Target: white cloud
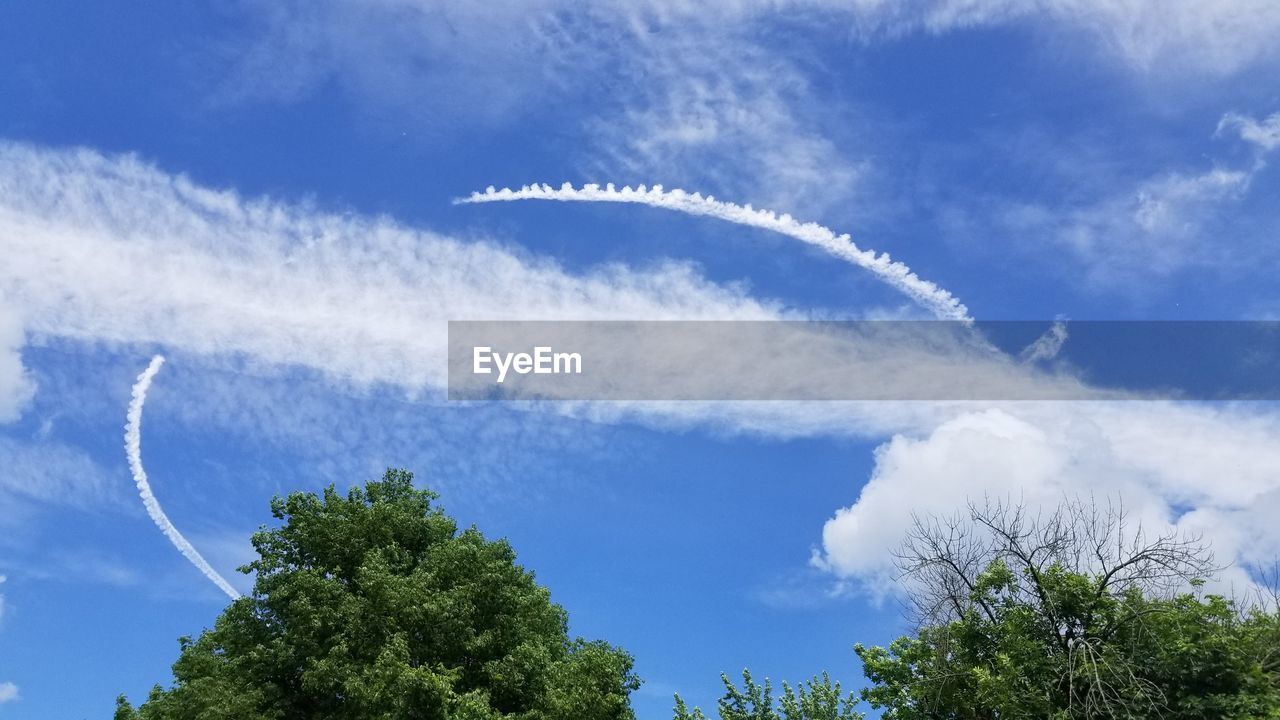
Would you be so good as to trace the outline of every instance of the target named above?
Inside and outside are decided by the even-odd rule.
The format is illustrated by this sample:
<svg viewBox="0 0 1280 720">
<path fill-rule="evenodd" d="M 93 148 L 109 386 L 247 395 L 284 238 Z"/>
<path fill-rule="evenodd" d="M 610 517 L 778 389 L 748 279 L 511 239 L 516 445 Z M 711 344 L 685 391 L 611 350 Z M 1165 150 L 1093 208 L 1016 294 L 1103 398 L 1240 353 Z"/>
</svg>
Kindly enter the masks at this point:
<svg viewBox="0 0 1280 720">
<path fill-rule="evenodd" d="M 1057 238 L 1089 264 L 1094 280 L 1122 284 L 1136 272 L 1164 274 L 1188 265 L 1214 263 L 1219 249 L 1205 244 L 1205 230 L 1221 219 L 1224 205 L 1241 197 L 1248 187 L 1252 176 L 1252 171 L 1214 169 L 1203 173 L 1191 175 L 1174 173 L 1149 179 L 1128 194 L 1106 199 L 1068 214 L 1059 228 Z"/>
<path fill-rule="evenodd" d="M 1229 74 L 1278 56 L 1273 38 L 1280 33 L 1280 6 L 1270 0 L 1176 1 L 1152 4 L 1146 0 L 786 0 L 774 3 L 661 1 L 586 3 L 554 1 L 484 3 L 395 0 L 375 4 L 329 1 L 248 6 L 263 34 L 247 47 L 236 48 L 240 70 L 226 86 L 254 96 L 294 99 L 333 82 L 374 118 L 412 118 L 415 126 L 514 125 L 550 108 L 574 106 L 575 116 L 551 117 L 586 180 L 685 185 L 724 196 L 863 227 L 880 224 L 902 212 L 902 196 L 888 193 L 887 174 L 902 171 L 873 161 L 901 130 L 869 120 L 875 112 L 825 89 L 823 64 L 811 50 L 813 36 L 885 44 L 907 34 L 961 32 L 978 26 L 1015 25 L 1072 41 L 1092 38 L 1101 55 L 1151 75 Z M 1111 197 L 1074 206 L 1074 216 L 1038 205 L 1009 207 L 1007 229 L 1048 233 L 1090 260 L 1119 250 L 1119 266 L 1162 273 L 1209 255 L 1192 238 L 1214 220 L 1214 191 L 1222 201 L 1231 198 L 1231 172 L 1154 176 Z M 1107 285 L 1128 272 L 1096 265 L 1093 279 Z"/>
<path fill-rule="evenodd" d="M 822 549 L 814 562 L 838 577 L 876 594 L 894 589 L 891 551 L 910 527 L 912 515 L 952 514 L 969 500 L 981 501 L 984 496 L 1025 502 L 1033 508 L 1054 506 L 1066 496 L 1120 498 L 1132 517 L 1152 532 L 1174 529 L 1202 534 L 1212 543 L 1218 560 L 1237 564 L 1227 569 L 1216 586 L 1241 590 L 1252 585 L 1243 564 L 1266 564 L 1280 556 L 1280 530 L 1270 521 L 1280 501 L 1280 450 L 1273 439 L 1280 433 L 1280 419 L 1266 410 L 1157 403 L 1067 403 L 1026 405 L 972 413 L 944 422 L 930 433 L 896 436 L 877 450 L 873 474 L 853 504 L 838 511 L 822 530 Z"/>
<path fill-rule="evenodd" d="M 777 318 L 777 307 L 705 281 L 690 264 L 666 263 L 644 271 L 609 265 L 579 276 L 567 273 L 550 260 L 530 257 L 484 242 L 466 243 L 384 220 L 327 214 L 204 188 L 128 157 L 109 158 L 87 150 L 54 151 L 7 143 L 0 146 L 0 251 L 7 260 L 0 268 L 0 292 L 27 317 L 30 331 L 87 342 L 167 345 L 190 352 L 315 368 L 336 379 L 361 383 L 387 383 L 414 391 L 443 386 L 446 319 L 735 318 Z"/>
<path fill-rule="evenodd" d="M 904 262 L 892 260 L 888 254 L 860 248 L 847 233 L 840 234 L 817 223 L 803 223 L 786 214 L 780 215 L 770 210 L 759 210 L 680 189 L 666 190 L 659 184 L 647 189 L 644 184 L 635 189 L 625 186 L 618 191 L 611 182 L 602 188 L 593 183 L 577 188 L 565 182 L 559 189 L 546 185 L 524 186 L 518 190 L 489 188 L 454 202 L 463 203 L 482 203 L 527 200 L 549 200 L 571 202 L 599 202 L 640 204 L 696 215 L 713 217 L 732 223 L 772 231 L 821 248 L 827 253 L 865 269 L 943 319 L 971 321 L 966 307 L 948 291 L 917 276 Z"/>
<path fill-rule="evenodd" d="M 0 704 L 18 700 L 20 699 L 18 686 L 11 682 L 0 682 Z"/>
<path fill-rule="evenodd" d="M 99 549 L 87 547 L 70 547 L 64 550 L 56 550 L 46 545 L 40 548 L 40 552 L 20 561 L 21 565 L 16 569 L 25 580 L 100 584 L 116 587 L 129 587 L 142 584 L 144 577 L 142 573 L 115 554 L 105 553 Z"/>
<path fill-rule="evenodd" d="M 1123 296 L 1139 309 L 1182 299 L 1170 296 L 1187 279 L 1202 272 L 1209 283 L 1250 279 L 1280 259 L 1275 242 L 1276 219 L 1264 200 L 1275 179 L 1269 165 L 1268 131 L 1280 126 L 1280 115 L 1261 120 L 1229 112 L 1204 139 L 1213 141 L 1206 161 L 1184 151 L 1183 160 L 1148 163 L 1136 160 L 1143 154 L 1122 152 L 1085 134 L 1055 139 L 1038 132 L 988 135 L 975 153 L 997 153 L 1008 177 L 1027 177 L 1026 187 L 946 193 L 920 205 L 921 212 L 932 212 L 956 251 L 1018 273 L 1022 262 L 1054 275 L 1077 291 Z M 1251 317 L 1271 311 L 1263 302 L 1255 301 L 1259 308 Z M 1011 251 L 1019 256 L 1019 265 L 1006 262 Z"/>
<path fill-rule="evenodd" d="M 243 9 L 252 16 L 250 26 L 261 34 L 250 45 L 217 46 L 232 74 L 216 91 L 215 100 L 226 102 L 260 99 L 294 101 L 330 83 L 349 93 L 362 105 L 376 105 L 376 117 L 395 117 L 397 122 L 414 127 L 428 122 L 434 127 L 506 122 L 520 114 L 523 102 L 575 80 L 574 73 L 593 61 L 580 45 L 590 36 L 590 13 L 576 13 L 580 24 L 568 25 L 559 22 L 557 11 L 567 8 L 564 2 L 505 0 L 497 2 L 391 0 L 375 3 L 322 0 L 318 2 L 281 2 L 245 5 Z"/>
<path fill-rule="evenodd" d="M 836 119 L 831 100 L 818 100 L 796 52 L 779 52 L 759 40 L 759 9 L 745 3 L 617 2 L 583 4 L 557 0 L 488 3 L 394 0 L 373 4 L 326 0 L 303 4 L 247 5 L 262 33 L 246 47 L 237 47 L 233 74 L 219 98 L 295 100 L 331 83 L 345 92 L 373 121 L 439 129 L 473 131 L 477 125 L 511 125 L 571 103 L 576 114 L 554 120 L 573 141 L 573 161 L 590 181 L 604 175 L 632 184 L 659 182 L 696 186 L 718 194 L 808 214 L 871 205 L 861 179 L 868 169 L 867 158 L 848 153 L 835 138 L 832 127 L 850 135 L 853 112 L 846 106 Z M 802 44 L 811 27 L 793 37 Z"/>
<path fill-rule="evenodd" d="M 613 266 L 574 276 L 548 261 L 485 243 L 465 243 L 384 220 L 339 216 L 204 188 L 129 158 L 110 158 L 88 151 L 50 151 L 17 144 L 0 148 L 0 254 L 0 291 L 37 333 L 92 344 L 163 344 L 188 356 L 247 360 L 251 368 L 290 366 L 309 368 L 344 385 L 383 384 L 417 393 L 439 387 L 443 380 L 444 320 L 451 318 L 775 318 L 782 314 L 778 307 L 706 281 L 687 265 L 670 263 L 642 271 Z M 1266 410 L 1130 403 L 1107 405 L 1010 403 L 995 411 L 971 404 L 907 403 L 664 403 L 571 406 L 560 410 L 603 422 L 636 421 L 781 435 L 901 433 L 880 450 L 875 473 L 856 503 L 833 519 L 824 532 L 823 565 L 847 580 L 884 578 L 883 549 L 899 538 L 910 510 L 951 509 L 964 498 L 985 491 L 1048 498 L 1064 490 L 1124 493 L 1126 502 L 1146 519 L 1204 529 L 1224 557 L 1250 559 L 1280 548 L 1280 539 L 1261 512 L 1277 501 L 1280 421 Z M 6 492 L 59 494 L 60 488 L 19 484 Z M 35 462 L 39 447 L 16 455 Z"/>
<path fill-rule="evenodd" d="M 1054 359 L 1060 352 L 1068 337 L 1068 330 L 1065 322 L 1060 320 L 1054 322 L 1051 328 L 1022 350 L 1019 355 L 1019 359 L 1025 363 L 1033 363 L 1042 362 Z"/>
<path fill-rule="evenodd" d="M 1262 152 L 1269 152 L 1280 147 L 1280 113 L 1276 113 L 1260 121 L 1248 116 L 1235 113 L 1227 113 L 1221 120 L 1218 127 L 1219 133 L 1229 128 L 1235 130 L 1243 140 L 1254 145 Z"/>
<path fill-rule="evenodd" d="M 17 418 L 22 409 L 34 394 L 35 384 L 23 366 L 20 354 L 20 349 L 24 341 L 23 328 L 14 316 L 6 311 L 4 305 L 0 303 L 0 424 Z M 4 294 L 0 294 L 1 302 Z"/>
<path fill-rule="evenodd" d="M 120 505 L 119 482 L 123 478 L 114 478 L 78 448 L 50 440 L 22 440 L 0 435 L 0 477 L 0 528 L 20 519 L 20 503 L 51 503 L 83 509 Z"/>
<path fill-rule="evenodd" d="M 140 376 L 133 388 L 125 429 L 125 447 L 129 465 L 143 504 L 153 522 L 183 556 L 232 600 L 239 599 L 240 595 L 208 562 L 182 534 L 167 516 L 152 490 L 141 459 L 141 431 L 142 415 L 147 393 L 155 375 L 163 365 L 164 357 L 157 354 Z"/>
<path fill-rule="evenodd" d="M 447 319 L 771 319 L 800 316 L 748 295 L 743 288 L 710 284 L 689 264 L 666 261 L 642 270 L 612 265 L 573 275 L 551 261 L 485 242 L 464 242 L 380 219 L 335 214 L 212 190 L 163 172 L 132 157 L 107 157 L 89 150 L 49 150 L 21 144 L 0 144 L 0 253 L 11 260 L 0 266 L 0 292 L 28 318 L 29 331 L 69 341 L 122 348 L 157 345 L 217 364 L 304 368 L 351 387 L 389 386 L 414 397 L 444 387 Z M 937 414 L 933 408 L 878 407 L 874 404 L 757 403 L 740 406 L 723 403 L 652 403 L 606 407 L 568 407 L 560 410 L 602 422 L 643 419 L 783 435 L 893 428 Z"/>
<path fill-rule="evenodd" d="M 845 215 L 867 213 L 870 201 L 866 178 L 871 169 L 869 160 L 841 146 L 825 123 L 836 116 L 846 132 L 858 124 L 856 107 L 818 97 L 794 53 L 778 52 L 753 39 L 753 24 L 710 8 L 622 26 L 621 30 L 641 26 L 612 44 L 624 82 L 618 82 L 614 98 L 587 121 L 588 158 L 584 163 L 591 177 L 638 183 L 661 182 L 702 188 L 721 195 L 810 215 L 828 214 L 838 205 Z"/>
<path fill-rule="evenodd" d="M 1169 0 L 1163 3 L 1146 0 L 927 0 L 907 4 L 890 0 L 811 0 L 795 3 L 799 5 L 815 5 L 849 13 L 866 33 L 896 35 L 914 31 L 951 32 L 982 26 L 1029 23 L 1051 33 L 1080 32 L 1094 39 L 1100 51 L 1141 72 L 1220 75 L 1234 72 L 1260 61 L 1274 59 L 1278 51 L 1273 39 L 1280 33 L 1280 6 L 1270 0 Z"/>
<path fill-rule="evenodd" d="M 1063 179 L 1065 186 L 1056 202 L 985 198 L 972 206 L 990 209 L 998 232 L 1012 237 L 1027 250 L 1043 255 L 1046 240 L 1069 251 L 1090 284 L 1111 289 L 1143 291 L 1149 286 L 1141 280 L 1164 277 L 1187 268 L 1224 268 L 1254 265 L 1271 252 L 1271 244 L 1253 241 L 1258 232 L 1251 218 L 1235 212 L 1248 197 L 1251 186 L 1266 166 L 1266 124 L 1227 114 L 1219 125 L 1218 135 L 1231 128 L 1258 149 L 1248 163 L 1233 167 L 1216 165 L 1200 172 L 1179 170 L 1151 174 L 1135 181 L 1116 176 L 1116 169 L 1086 165 L 1088 181 L 1082 181 L 1077 170 Z M 1048 155 L 1061 151 L 1056 148 L 1040 149 Z M 967 217 L 968 210 L 958 210 L 958 216 Z"/>
</svg>

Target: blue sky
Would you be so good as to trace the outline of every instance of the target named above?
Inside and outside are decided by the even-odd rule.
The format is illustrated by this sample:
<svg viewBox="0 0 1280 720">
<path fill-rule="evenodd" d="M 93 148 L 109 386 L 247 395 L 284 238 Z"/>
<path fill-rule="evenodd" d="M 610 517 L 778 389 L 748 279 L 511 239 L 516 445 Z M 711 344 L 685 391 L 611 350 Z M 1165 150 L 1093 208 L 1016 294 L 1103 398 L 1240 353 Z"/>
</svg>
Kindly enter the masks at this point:
<svg viewBox="0 0 1280 720">
<path fill-rule="evenodd" d="M 0 8 L 0 466 L 0 717 L 105 717 L 121 691 L 136 700 L 168 676 L 179 637 L 211 624 L 226 599 L 152 526 L 134 490 L 121 442 L 130 386 L 154 352 L 170 358 L 149 395 L 143 453 L 156 494 L 176 524 L 225 576 L 244 560 L 273 493 L 366 481 L 388 466 L 410 467 L 460 519 L 507 538 L 571 614 L 574 631 L 628 647 L 647 683 L 634 700 L 641 718 L 666 717 L 674 690 L 703 707 L 714 705 L 721 670 L 800 680 L 825 669 L 856 687 L 855 641 L 885 642 L 904 630 L 886 553 L 914 511 L 947 512 L 986 492 L 1049 501 L 1068 491 L 1120 496 L 1148 524 L 1204 533 L 1233 565 L 1219 582 L 1247 586 L 1249 565 L 1280 554 L 1280 534 L 1267 518 L 1280 510 L 1280 415 L 1271 404 L 1065 403 L 950 407 L 912 404 L 540 408 L 445 403 L 441 351 L 447 319 L 929 317 L 923 309 L 864 269 L 768 231 L 636 205 L 450 202 L 475 190 L 536 182 L 662 183 L 819 222 L 901 262 L 962 300 L 977 319 L 1277 319 L 1280 130 L 1280 8 L 1263 0 L 1151 3 L 1139 0 L 851 2 L 609 3 L 330 2 L 212 3 L 124 12 L 117 3 L 8 3 Z"/>
</svg>

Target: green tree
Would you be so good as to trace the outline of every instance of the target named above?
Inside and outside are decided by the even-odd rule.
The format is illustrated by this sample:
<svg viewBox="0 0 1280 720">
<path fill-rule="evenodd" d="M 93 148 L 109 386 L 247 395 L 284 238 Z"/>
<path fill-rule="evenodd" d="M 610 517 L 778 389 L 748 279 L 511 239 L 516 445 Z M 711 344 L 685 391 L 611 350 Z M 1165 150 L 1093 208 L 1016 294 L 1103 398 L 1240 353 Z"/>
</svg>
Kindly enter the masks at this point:
<svg viewBox="0 0 1280 720">
<path fill-rule="evenodd" d="M 796 688 L 784 682 L 782 696 L 775 700 L 771 683 L 767 678 L 762 685 L 755 682 L 749 671 L 743 670 L 743 686 L 740 690 L 727 675 L 720 675 L 726 691 L 718 703 L 719 717 L 723 720 L 861 720 L 864 716 L 855 710 L 856 695 L 843 693 L 840 683 L 833 683 L 825 672 L 820 679 L 816 677 Z M 698 707 L 690 711 L 680 695 L 675 696 L 674 720 L 705 720 L 705 716 Z"/>
<path fill-rule="evenodd" d="M 1195 539 L 1170 534 L 1148 539 L 1139 527 L 1130 532 L 1123 511 L 1070 502 L 1049 518 L 1029 518 L 1021 508 L 971 506 L 969 520 L 918 522 L 899 557 L 919 621 L 919 630 L 884 647 L 854 647 L 872 684 L 861 695 L 891 720 L 986 718 L 1158 718 L 1175 719 L 1280 718 L 1280 620 L 1272 602 L 1242 603 L 1217 595 L 1201 595 L 1202 575 L 1214 570 L 1206 548 Z"/>
<path fill-rule="evenodd" d="M 116 720 L 416 719 L 445 720 L 631 720 L 629 694 L 639 686 L 628 654 L 603 642 L 569 639 L 566 614 L 516 561 L 508 542 L 486 540 L 474 527 L 462 530 L 433 503 L 437 495 L 414 487 L 408 471 L 388 471 L 383 479 L 350 490 L 344 498 L 331 485 L 323 494 L 295 493 L 272 501 L 272 513 L 282 524 L 252 536 L 259 558 L 240 570 L 257 573 L 253 593 L 231 603 L 214 624 L 196 639 L 182 638 L 170 689 L 154 688 L 146 702 L 135 710 L 123 696 L 117 700 Z"/>
</svg>

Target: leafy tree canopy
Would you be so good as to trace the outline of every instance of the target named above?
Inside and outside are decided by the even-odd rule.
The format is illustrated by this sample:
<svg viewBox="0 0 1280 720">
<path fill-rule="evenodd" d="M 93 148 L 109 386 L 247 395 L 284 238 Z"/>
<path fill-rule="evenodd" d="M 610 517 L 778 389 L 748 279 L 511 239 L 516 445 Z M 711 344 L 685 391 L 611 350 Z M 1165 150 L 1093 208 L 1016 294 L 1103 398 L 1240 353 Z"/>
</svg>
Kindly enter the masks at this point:
<svg viewBox="0 0 1280 720">
<path fill-rule="evenodd" d="M 763 684 L 756 683 L 748 670 L 743 670 L 743 686 L 740 690 L 727 675 L 720 675 L 727 693 L 717 702 L 720 720 L 862 720 L 863 715 L 855 710 L 856 698 L 852 693 L 844 694 L 839 683 L 833 683 L 826 673 L 795 688 L 784 682 L 782 696 L 774 699 L 771 682 L 767 678 Z M 674 720 L 707 720 L 699 708 L 690 709 L 678 694 L 675 699 Z"/>
<path fill-rule="evenodd" d="M 628 695 L 639 686 L 629 654 L 603 642 L 569 638 L 566 614 L 516 561 L 508 542 L 486 540 L 474 527 L 462 530 L 433 503 L 437 495 L 414 487 L 408 471 L 388 471 L 382 480 L 349 490 L 345 498 L 331 486 L 321 495 L 297 492 L 271 502 L 279 527 L 257 531 L 252 540 L 259 557 L 240 571 L 257 573 L 253 593 L 230 604 L 212 627 L 195 639 L 183 638 L 170 689 L 155 688 L 139 708 L 119 698 L 115 720 L 290 720 L 295 719 L 568 720 L 632 720 Z"/>
<path fill-rule="evenodd" d="M 969 522 L 919 522 L 898 557 L 921 623 L 917 633 L 896 639 L 888 648 L 854 646 L 871 685 L 860 694 L 890 720 L 985 718 L 1148 718 L 1179 719 L 1280 718 L 1280 621 L 1273 598 L 1248 603 L 1200 592 L 1201 575 L 1213 570 L 1207 548 L 1194 539 L 1171 534 L 1153 537 L 1128 526 L 1123 510 L 1069 502 L 1048 518 L 1030 518 L 1021 507 L 971 506 Z"/>
<path fill-rule="evenodd" d="M 1280 597 L 1256 597 L 1246 602 L 1203 592 L 1203 576 L 1216 571 L 1207 547 L 1196 538 L 1172 534 L 1150 536 L 1128 522 L 1123 509 L 1073 501 L 1046 516 L 1031 517 L 1022 506 L 970 505 L 968 517 L 920 519 L 896 554 L 917 629 L 884 647 L 854 646 L 869 682 L 859 695 L 888 720 L 985 720 L 1035 718 L 1062 720 L 1105 718 L 1181 720 L 1280 719 Z M 768 680 L 760 686 L 745 672 L 742 690 L 722 675 L 726 691 L 718 706 L 721 720 L 852 720 L 861 716 L 826 675 L 775 701 Z M 677 696 L 674 720 L 706 720 Z"/>
</svg>

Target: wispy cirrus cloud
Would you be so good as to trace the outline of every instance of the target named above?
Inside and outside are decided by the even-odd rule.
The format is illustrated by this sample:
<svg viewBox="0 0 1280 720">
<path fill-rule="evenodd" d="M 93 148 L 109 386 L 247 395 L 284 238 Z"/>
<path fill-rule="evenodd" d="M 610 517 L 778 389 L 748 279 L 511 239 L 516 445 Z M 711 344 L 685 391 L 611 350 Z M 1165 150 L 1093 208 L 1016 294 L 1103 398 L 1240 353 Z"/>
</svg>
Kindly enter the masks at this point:
<svg viewBox="0 0 1280 720">
<path fill-rule="evenodd" d="M 1114 288 L 1133 283 L 1135 276 L 1163 276 L 1190 265 L 1217 264 L 1224 258 L 1218 248 L 1205 242 L 1205 232 L 1226 222 L 1230 206 L 1247 192 L 1253 171 L 1216 168 L 1199 174 L 1172 173 L 1151 177 L 1134 187 L 1080 206 L 1062 207 L 1044 203 L 1013 203 L 1005 207 L 999 220 L 1008 232 L 1020 237 L 1047 238 L 1062 246 L 1087 267 L 1090 282 Z"/>
<path fill-rule="evenodd" d="M 1229 0 L 1217 4 L 1180 0 L 1155 7 L 1140 0 L 931 0 L 915 3 L 822 0 L 698 5 L 676 0 L 574 4 L 553 0 L 530 3 L 467 4 L 395 0 L 375 5 L 336 1 L 304 5 L 248 6 L 263 32 L 239 53 L 247 69 L 230 86 L 286 101 L 334 84 L 378 116 L 417 117 L 428 127 L 467 118 L 490 124 L 552 127 L 585 181 L 682 185 L 845 225 L 887 227 L 919 191 L 952 179 L 930 159 L 919 177 L 909 170 L 928 159 L 912 148 L 911 130 L 884 122 L 883 107 L 863 104 L 877 100 L 823 82 L 832 71 L 811 49 L 814 37 L 845 46 L 886 46 L 920 34 L 960 34 L 980 28 L 1015 28 L 1053 39 L 1054 57 L 1177 81 L 1190 75 L 1222 79 L 1280 60 L 1271 40 L 1280 29 L 1280 11 L 1269 0 Z M 1183 266 L 1220 260 L 1199 239 L 1207 232 L 1236 235 L 1230 204 L 1247 194 L 1250 170 L 1226 165 L 1199 171 L 1178 164 L 1132 169 L 1115 178 L 1090 178 L 1085 189 L 1057 188 L 1030 197 L 990 198 L 980 183 L 952 211 L 972 225 L 972 240 L 1017 248 L 1021 235 L 1077 273 L 1082 262 L 1091 287 L 1114 286 L 1138 272 L 1162 279 Z M 1269 125 L 1226 122 L 1265 143 Z M 1160 103 L 1184 110 L 1181 92 L 1161 94 Z M 391 38 L 375 47 L 363 40 L 374 36 Z M 945 237 L 957 227 L 927 228 Z M 576 108 L 571 115 L 556 115 L 561 106 Z M 543 102 L 525 102 L 535 90 Z M 841 68 L 846 81 L 858 71 Z"/>
<path fill-rule="evenodd" d="M 588 180 L 604 175 L 634 184 L 656 182 L 685 185 L 812 214 L 868 207 L 868 157 L 840 139 L 852 132 L 854 107 L 843 103 L 837 121 L 832 99 L 818 97 L 800 50 L 813 26 L 803 16 L 741 4 L 692 5 L 681 2 L 614 2 L 586 4 L 549 0 L 527 3 L 428 2 L 401 0 L 376 4 L 329 1 L 245 6 L 256 30 L 252 42 L 237 42 L 227 64 L 232 74 L 216 93 L 217 100 L 292 102 L 331 87 L 339 88 L 363 114 L 376 118 L 392 117 L 445 134 L 524 123 L 533 118 L 554 123 L 567 140 L 570 161 Z M 800 22 L 785 52 L 765 41 L 759 20 L 783 18 Z M 575 107 L 572 115 L 556 115 L 561 105 Z"/>
<path fill-rule="evenodd" d="M 866 36 L 885 34 L 892 36 L 921 31 L 936 33 L 964 31 L 975 27 L 1026 24 L 1048 34 L 1079 33 L 1093 39 L 1097 52 L 1143 73 L 1217 76 L 1231 73 L 1257 62 L 1278 59 L 1273 37 L 1280 31 L 1280 8 L 1267 0 L 1223 0 L 1214 3 L 1191 0 L 1152 3 L 1141 0 L 928 0 L 904 4 L 889 0 L 863 0 L 851 3 L 816 0 L 796 5 L 825 7 L 836 13 L 846 12 Z"/>
<path fill-rule="evenodd" d="M 192 361 L 305 369 L 346 387 L 382 388 L 429 397 L 444 381 L 445 319 L 492 318 L 773 319 L 787 315 L 774 304 L 704 280 L 687 264 L 670 263 L 645 270 L 609 266 L 574 275 L 551 262 L 485 243 L 466 243 L 385 220 L 346 216 L 208 189 L 130 158 L 9 144 L 0 151 L 0 248 L 11 261 L 0 266 L 0 291 L 34 331 L 66 343 L 122 348 L 163 344 Z M 1017 476 L 1046 496 L 1067 481 L 1088 488 L 1092 478 L 1110 478 L 1142 507 L 1143 517 L 1202 529 L 1224 555 L 1247 563 L 1280 541 L 1260 515 L 1277 492 L 1276 416 L 1268 407 L 1210 408 L 1172 404 L 1095 407 L 1069 403 L 1045 406 L 914 403 L 652 403 L 536 407 L 604 423 L 628 421 L 784 437 L 819 435 L 896 436 L 877 452 L 877 470 L 858 501 L 827 524 L 821 566 L 846 581 L 879 577 L 884 568 L 860 564 L 905 529 L 904 503 L 1010 490 Z M 308 442 L 305 430 L 277 434 Z M 318 427 L 337 422 L 337 415 L 320 415 Z M 1257 535 L 1245 545 L 1242 527 Z"/>
<path fill-rule="evenodd" d="M 29 318 L 28 329 L 59 341 L 117 348 L 160 346 L 210 364 L 302 369 L 351 388 L 386 388 L 404 396 L 433 398 L 444 385 L 447 319 L 771 319 L 804 317 L 738 288 L 709 283 L 691 265 L 668 261 L 643 270 L 609 265 L 573 275 L 546 258 L 532 257 L 485 242 L 464 242 L 382 219 L 338 215 L 206 188 L 127 156 L 108 157 L 89 150 L 55 150 L 12 144 L 0 146 L 0 247 L 13 261 L 0 266 L 0 292 Z M 853 431 L 914 426 L 933 409 L 863 407 L 863 412 L 781 403 L 745 406 L 655 403 L 650 405 L 560 408 L 576 416 L 602 423 L 641 418 L 783 435 Z"/>
<path fill-rule="evenodd" d="M 645 271 L 610 265 L 579 275 L 569 274 L 548 258 L 529 258 L 487 242 L 468 243 L 379 219 L 340 216 L 209 189 L 160 171 L 132 157 L 107 157 L 88 150 L 49 150 L 24 145 L 0 144 L 0 246 L 9 260 L 0 269 L 0 293 L 25 315 L 27 330 L 79 341 L 169 345 L 189 352 L 313 368 L 337 379 L 361 384 L 386 383 L 414 392 L 443 385 L 444 324 L 447 319 L 529 317 L 552 319 L 643 318 L 769 319 L 779 315 L 777 306 L 704 280 L 690 264 L 668 263 Z"/>
<path fill-rule="evenodd" d="M 797 27 L 761 34 L 759 20 L 782 16 L 722 6 L 696 8 L 671 2 L 668 7 L 635 6 L 628 13 L 614 7 L 616 40 L 609 46 L 619 76 L 625 78 L 602 103 L 596 103 L 584 122 L 583 173 L 591 179 L 607 178 L 633 184 L 654 182 L 703 188 L 721 195 L 819 217 L 837 214 L 841 220 L 879 214 L 874 162 L 867 150 L 870 125 L 857 103 L 825 95 L 813 86 L 823 75 L 822 67 L 805 48 L 804 38 L 818 31 L 799 16 L 787 16 Z"/>
<path fill-rule="evenodd" d="M 34 392 L 34 383 L 23 365 L 20 354 L 20 349 L 24 341 L 22 324 L 0 303 L 0 424 L 16 419 L 20 411 L 30 399 Z"/>
<path fill-rule="evenodd" d="M 1238 113 L 1227 113 L 1221 120 L 1218 126 L 1218 134 L 1230 130 L 1235 131 L 1241 139 L 1256 146 L 1262 152 L 1269 152 L 1280 147 L 1280 113 L 1275 113 L 1261 120 Z"/>
<path fill-rule="evenodd" d="M 122 498 L 115 486 L 119 478 L 102 467 L 82 449 L 54 439 L 24 438 L 0 435 L 0 466 L 6 469 L 0 476 L 0 528 L 22 521 L 28 505 L 52 503 L 85 510 L 120 507 Z"/>
<path fill-rule="evenodd" d="M 1054 272 L 1069 273 L 1078 289 L 1138 298 L 1163 289 L 1176 274 L 1202 272 L 1236 276 L 1274 258 L 1274 243 L 1267 242 L 1275 219 L 1251 205 L 1273 181 L 1267 159 L 1273 147 L 1266 144 L 1268 121 L 1228 113 L 1211 134 L 1215 142 L 1209 159 L 1151 164 L 1114 160 L 1094 144 L 1081 149 L 1068 143 L 1039 142 L 1016 152 L 1037 158 L 1036 171 L 1047 173 L 1057 193 L 1026 193 L 1014 188 L 939 201 L 939 221 L 957 244 L 991 243 L 1000 248 L 1013 248 L 1034 264 L 1053 258 Z M 1028 161 L 1026 157 L 1005 158 L 1016 167 Z"/>
</svg>

